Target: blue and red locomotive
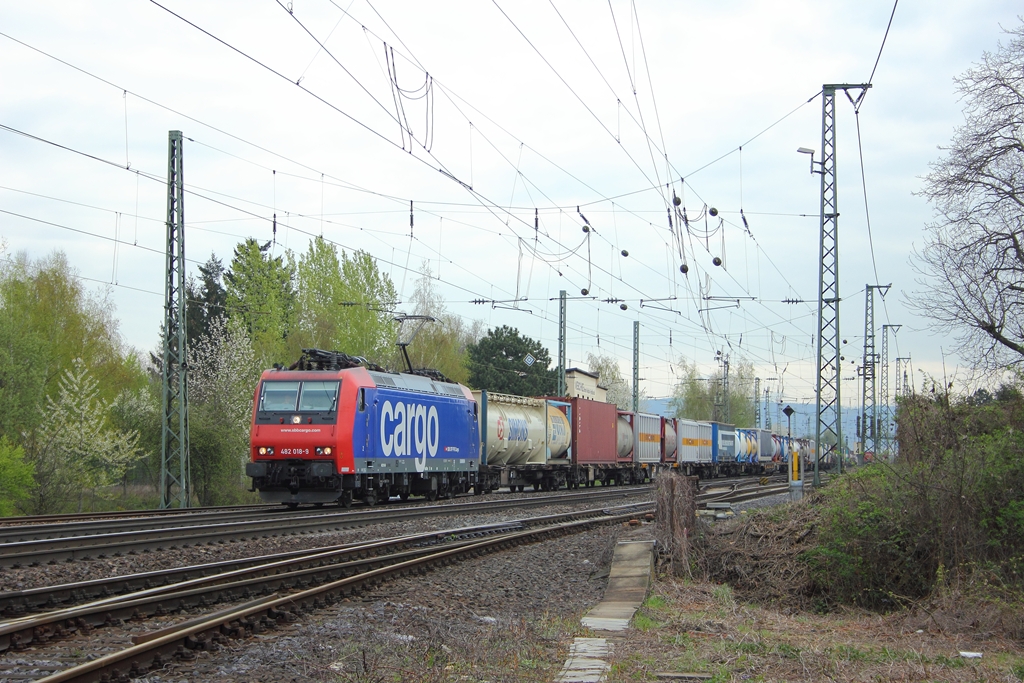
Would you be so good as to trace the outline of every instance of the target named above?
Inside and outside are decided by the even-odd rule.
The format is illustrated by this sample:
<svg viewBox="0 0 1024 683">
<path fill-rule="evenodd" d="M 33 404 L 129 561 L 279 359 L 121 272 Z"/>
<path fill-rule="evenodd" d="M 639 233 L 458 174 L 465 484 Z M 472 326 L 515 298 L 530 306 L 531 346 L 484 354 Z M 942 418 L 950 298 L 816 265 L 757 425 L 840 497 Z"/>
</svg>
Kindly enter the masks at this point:
<svg viewBox="0 0 1024 683">
<path fill-rule="evenodd" d="M 307 363 L 293 370 L 277 369 L 265 371 L 255 391 L 250 460 L 245 470 L 264 501 L 290 504 L 338 502 L 347 506 L 357 497 L 371 503 L 396 495 L 406 498 L 411 494 L 434 498 L 467 491 L 475 485 L 479 462 L 479 439 L 476 401 L 465 387 L 423 376 L 371 370 L 358 364 L 339 370 L 336 363 Z M 335 369 L 313 369 L 328 364 Z"/>
</svg>

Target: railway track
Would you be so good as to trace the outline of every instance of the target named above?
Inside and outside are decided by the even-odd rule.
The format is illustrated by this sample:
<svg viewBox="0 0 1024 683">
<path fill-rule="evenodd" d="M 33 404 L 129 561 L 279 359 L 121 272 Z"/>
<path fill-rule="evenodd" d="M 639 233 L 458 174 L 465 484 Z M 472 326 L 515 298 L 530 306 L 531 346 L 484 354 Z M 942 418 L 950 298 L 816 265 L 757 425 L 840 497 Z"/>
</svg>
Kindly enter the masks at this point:
<svg viewBox="0 0 1024 683">
<path fill-rule="evenodd" d="M 38 671 L 40 661 L 48 662 L 46 681 L 114 681 L 136 676 L 174 659 L 188 661 L 195 657 L 195 651 L 214 647 L 226 637 L 243 637 L 274 628 L 280 623 L 293 621 L 306 611 L 324 607 L 393 576 L 424 572 L 430 567 L 584 530 L 597 525 L 621 522 L 653 510 L 652 503 L 638 503 L 614 508 L 600 508 L 424 534 L 267 557 L 249 567 L 97 601 L 72 608 L 10 620 L 0 625 L 0 649 L 19 651 L 30 647 L 54 649 L 54 644 L 65 639 L 97 641 L 96 629 L 112 629 L 154 618 L 166 618 L 169 613 L 204 608 L 226 601 L 244 601 L 229 608 L 131 636 L 132 645 L 118 650 L 117 642 L 127 646 L 127 636 L 103 638 L 97 649 L 114 651 L 93 661 L 59 670 L 69 657 L 34 652 L 31 660 L 9 657 L 0 660 L 0 677 L 13 679 L 28 675 L 24 662 Z"/>
</svg>

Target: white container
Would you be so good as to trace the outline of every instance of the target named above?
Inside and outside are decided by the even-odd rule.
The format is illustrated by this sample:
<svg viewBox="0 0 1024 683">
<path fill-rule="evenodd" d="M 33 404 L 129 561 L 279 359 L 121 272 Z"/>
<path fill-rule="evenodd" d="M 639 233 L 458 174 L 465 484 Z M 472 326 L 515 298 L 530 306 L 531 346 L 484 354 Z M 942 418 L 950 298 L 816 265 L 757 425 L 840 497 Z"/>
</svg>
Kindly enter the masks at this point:
<svg viewBox="0 0 1024 683">
<path fill-rule="evenodd" d="M 634 462 L 645 463 L 656 463 L 661 461 L 661 426 L 662 418 L 656 415 L 637 413 L 634 416 L 633 424 L 636 440 L 634 451 Z"/>
<path fill-rule="evenodd" d="M 677 437 L 677 462 L 684 463 L 710 464 L 712 460 L 712 443 L 711 424 L 682 418 L 678 418 L 676 423 Z"/>
</svg>

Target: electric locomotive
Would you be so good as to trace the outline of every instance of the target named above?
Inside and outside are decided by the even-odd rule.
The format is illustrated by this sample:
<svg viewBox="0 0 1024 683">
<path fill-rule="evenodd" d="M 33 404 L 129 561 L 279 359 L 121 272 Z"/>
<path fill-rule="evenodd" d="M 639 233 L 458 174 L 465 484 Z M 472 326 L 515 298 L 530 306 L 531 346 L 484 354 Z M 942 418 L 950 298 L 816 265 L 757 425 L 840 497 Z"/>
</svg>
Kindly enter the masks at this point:
<svg viewBox="0 0 1024 683">
<path fill-rule="evenodd" d="M 321 504 L 335 502 L 348 507 L 356 497 L 371 505 L 395 495 L 405 499 L 412 493 L 432 500 L 467 491 L 477 484 L 480 442 L 476 401 L 465 387 L 426 376 L 388 372 L 366 364 L 364 360 L 336 352 L 305 350 L 302 359 L 288 369 L 278 367 L 264 372 L 255 390 L 250 458 L 245 470 L 263 501 L 297 506 L 303 503 Z"/>
</svg>

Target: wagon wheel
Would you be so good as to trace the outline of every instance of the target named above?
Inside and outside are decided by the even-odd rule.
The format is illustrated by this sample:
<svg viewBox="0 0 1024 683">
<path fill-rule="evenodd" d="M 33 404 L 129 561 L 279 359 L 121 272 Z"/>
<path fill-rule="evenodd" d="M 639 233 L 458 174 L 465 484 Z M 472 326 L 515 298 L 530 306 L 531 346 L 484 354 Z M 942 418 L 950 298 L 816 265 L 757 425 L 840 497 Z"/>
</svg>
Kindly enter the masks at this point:
<svg viewBox="0 0 1024 683">
<path fill-rule="evenodd" d="M 346 490 L 342 492 L 342 493 L 338 501 L 339 506 L 346 508 L 351 508 L 353 501 L 353 495 L 351 490 Z"/>
</svg>

